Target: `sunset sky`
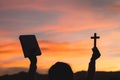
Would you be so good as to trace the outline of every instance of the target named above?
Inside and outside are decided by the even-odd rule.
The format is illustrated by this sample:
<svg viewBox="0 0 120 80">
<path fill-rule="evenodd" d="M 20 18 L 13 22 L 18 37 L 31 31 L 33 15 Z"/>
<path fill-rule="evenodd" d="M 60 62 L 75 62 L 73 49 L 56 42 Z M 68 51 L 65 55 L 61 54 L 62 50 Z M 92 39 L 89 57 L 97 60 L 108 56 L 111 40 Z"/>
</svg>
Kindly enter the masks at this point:
<svg viewBox="0 0 120 80">
<path fill-rule="evenodd" d="M 19 39 L 19 35 L 34 34 L 34 36 L 35 34 L 42 52 L 42 55 L 37 57 L 38 61 L 37 65 L 38 67 L 37 72 L 46 74 L 48 70 L 56 61 L 61 61 L 69 63 L 73 70 L 75 72 L 83 70 L 87 70 L 91 55 L 92 55 L 93 41 L 93 40 L 89 38 L 94 35 L 95 31 L 99 37 L 100 35 L 100 39 L 97 42 L 97 46 L 99 49 L 101 53 L 101 58 L 97 60 L 97 65 L 96 63 L 97 69 L 95 70 L 100 71 L 119 71 L 120 69 L 120 15 L 120 0 L 0 0 L 0 75 L 15 73 L 22 71 L 28 71 L 29 67 L 29 62 L 28 58 L 24 58 L 24 57 Z"/>
</svg>

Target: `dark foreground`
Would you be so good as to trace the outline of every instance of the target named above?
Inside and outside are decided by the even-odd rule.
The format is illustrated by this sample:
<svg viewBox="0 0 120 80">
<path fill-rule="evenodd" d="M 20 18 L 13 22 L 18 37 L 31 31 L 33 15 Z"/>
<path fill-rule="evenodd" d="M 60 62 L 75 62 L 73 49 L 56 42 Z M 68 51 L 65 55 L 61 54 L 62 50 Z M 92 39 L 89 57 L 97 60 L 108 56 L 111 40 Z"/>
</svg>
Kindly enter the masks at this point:
<svg viewBox="0 0 120 80">
<path fill-rule="evenodd" d="M 96 72 L 95 79 L 93 80 L 120 80 L 120 72 Z M 0 80 L 28 80 L 27 73 L 25 72 L 21 72 L 16 74 L 10 75 L 8 75 L 0 76 Z M 87 73 L 83 71 L 82 72 L 78 72 L 74 74 L 74 80 L 85 80 L 85 77 Z M 46 75 L 42 75 L 37 73 L 36 78 L 36 80 L 48 80 L 48 76 Z"/>
</svg>

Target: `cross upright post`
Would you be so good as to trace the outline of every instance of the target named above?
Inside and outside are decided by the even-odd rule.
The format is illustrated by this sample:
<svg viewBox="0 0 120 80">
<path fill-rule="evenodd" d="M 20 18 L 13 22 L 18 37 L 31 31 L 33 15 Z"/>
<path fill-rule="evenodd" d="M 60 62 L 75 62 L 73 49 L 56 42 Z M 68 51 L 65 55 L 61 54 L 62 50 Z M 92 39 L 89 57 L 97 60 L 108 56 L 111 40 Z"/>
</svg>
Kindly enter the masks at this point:
<svg viewBox="0 0 120 80">
<path fill-rule="evenodd" d="M 90 38 L 93 39 L 94 39 L 94 47 L 96 47 L 96 43 L 97 39 L 101 38 L 98 36 L 97 35 L 95 32 L 93 37 Z"/>
</svg>

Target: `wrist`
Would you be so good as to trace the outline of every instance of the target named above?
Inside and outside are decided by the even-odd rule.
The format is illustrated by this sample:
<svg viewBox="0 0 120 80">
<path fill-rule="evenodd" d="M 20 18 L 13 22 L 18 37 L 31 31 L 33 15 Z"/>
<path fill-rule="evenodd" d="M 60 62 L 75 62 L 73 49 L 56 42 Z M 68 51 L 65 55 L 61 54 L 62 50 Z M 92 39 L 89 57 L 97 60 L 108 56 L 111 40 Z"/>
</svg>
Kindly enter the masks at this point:
<svg viewBox="0 0 120 80">
<path fill-rule="evenodd" d="M 95 62 L 96 60 L 92 57 L 90 61 L 91 62 Z"/>
</svg>

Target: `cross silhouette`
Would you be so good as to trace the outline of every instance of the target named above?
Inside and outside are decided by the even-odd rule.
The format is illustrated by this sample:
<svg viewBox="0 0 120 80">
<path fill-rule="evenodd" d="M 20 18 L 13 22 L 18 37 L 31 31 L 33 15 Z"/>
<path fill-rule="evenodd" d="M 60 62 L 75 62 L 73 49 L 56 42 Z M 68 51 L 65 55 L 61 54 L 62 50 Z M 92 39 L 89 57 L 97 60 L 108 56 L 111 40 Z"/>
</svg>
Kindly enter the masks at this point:
<svg viewBox="0 0 120 80">
<path fill-rule="evenodd" d="M 93 37 L 90 38 L 93 39 L 94 39 L 94 47 L 96 47 L 96 40 L 100 38 L 99 35 L 98 37 L 96 33 L 95 32 Z"/>
</svg>

